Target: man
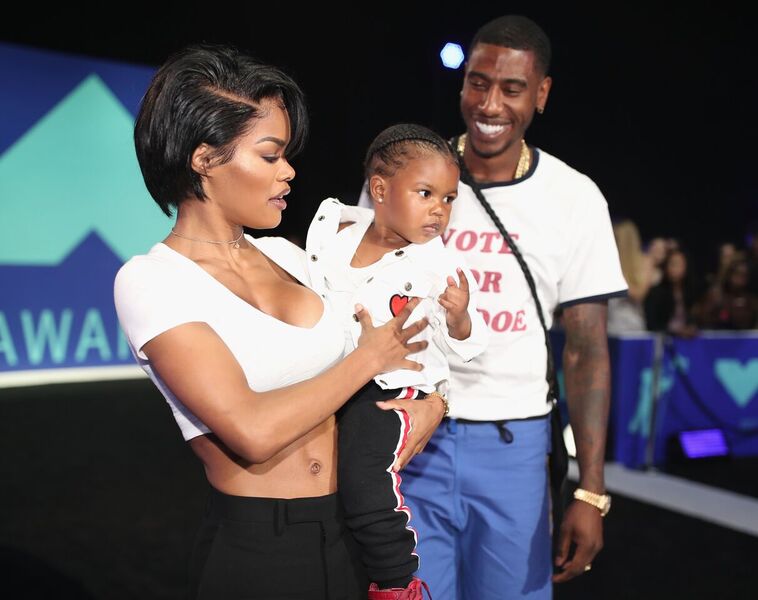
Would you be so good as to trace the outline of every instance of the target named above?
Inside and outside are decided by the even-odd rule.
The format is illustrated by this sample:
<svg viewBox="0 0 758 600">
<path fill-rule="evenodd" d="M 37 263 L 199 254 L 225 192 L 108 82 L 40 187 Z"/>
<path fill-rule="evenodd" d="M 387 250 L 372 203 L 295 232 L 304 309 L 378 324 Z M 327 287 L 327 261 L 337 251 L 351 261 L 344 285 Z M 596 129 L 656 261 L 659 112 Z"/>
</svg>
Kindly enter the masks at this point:
<svg viewBox="0 0 758 600">
<path fill-rule="evenodd" d="M 428 583 L 436 600 L 469 599 L 551 598 L 553 582 L 563 582 L 588 570 L 602 543 L 602 518 L 611 499 L 605 493 L 603 467 L 610 389 L 606 328 L 607 298 L 626 294 L 605 199 L 593 182 L 560 160 L 522 141 L 535 113 L 544 112 L 552 81 L 548 75 L 551 45 L 543 30 L 528 18 L 507 15 L 489 22 L 477 32 L 471 44 L 459 103 L 467 133 L 454 141 L 466 168 L 514 240 L 533 276 L 548 329 L 556 306 L 562 307 L 566 341 L 563 359 L 564 378 L 580 473 L 578 500 L 571 503 L 563 519 L 556 556 L 552 558 L 549 516 L 550 501 L 546 462 L 550 441 L 546 343 L 530 288 L 514 254 L 470 186 L 461 181 L 444 241 L 448 247 L 464 254 L 481 287 L 479 307 L 492 332 L 488 350 L 470 363 L 453 362 L 449 414 L 425 449 L 404 471 L 404 491 L 412 512 L 412 524 L 419 532 L 420 577 Z"/>
</svg>

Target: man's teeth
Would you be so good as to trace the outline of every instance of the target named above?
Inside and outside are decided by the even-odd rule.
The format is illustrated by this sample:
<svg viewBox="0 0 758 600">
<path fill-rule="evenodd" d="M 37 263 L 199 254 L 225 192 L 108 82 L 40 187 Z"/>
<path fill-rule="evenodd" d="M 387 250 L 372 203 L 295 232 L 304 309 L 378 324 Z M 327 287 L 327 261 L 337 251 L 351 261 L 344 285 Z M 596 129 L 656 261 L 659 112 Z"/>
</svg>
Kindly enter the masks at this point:
<svg viewBox="0 0 758 600">
<path fill-rule="evenodd" d="M 502 132 L 506 128 L 502 125 L 492 125 L 484 123 L 476 122 L 476 126 L 479 130 L 481 132 L 486 135 L 496 135 Z"/>
</svg>

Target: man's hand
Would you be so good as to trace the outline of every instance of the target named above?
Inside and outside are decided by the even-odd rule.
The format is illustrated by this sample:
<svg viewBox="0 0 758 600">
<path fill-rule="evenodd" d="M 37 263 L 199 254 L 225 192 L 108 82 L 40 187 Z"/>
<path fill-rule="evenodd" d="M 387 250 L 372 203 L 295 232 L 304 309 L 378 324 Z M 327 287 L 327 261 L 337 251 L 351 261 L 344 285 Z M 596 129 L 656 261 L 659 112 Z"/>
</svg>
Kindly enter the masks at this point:
<svg viewBox="0 0 758 600">
<path fill-rule="evenodd" d="M 593 506 L 585 502 L 575 500 L 569 506 L 564 516 L 559 534 L 558 553 L 555 558 L 555 565 L 560 568 L 561 572 L 553 575 L 553 582 L 558 583 L 567 581 L 585 572 L 603 546 L 603 529 L 602 518 L 599 510 Z M 572 545 L 574 549 L 571 555 Z"/>
</svg>

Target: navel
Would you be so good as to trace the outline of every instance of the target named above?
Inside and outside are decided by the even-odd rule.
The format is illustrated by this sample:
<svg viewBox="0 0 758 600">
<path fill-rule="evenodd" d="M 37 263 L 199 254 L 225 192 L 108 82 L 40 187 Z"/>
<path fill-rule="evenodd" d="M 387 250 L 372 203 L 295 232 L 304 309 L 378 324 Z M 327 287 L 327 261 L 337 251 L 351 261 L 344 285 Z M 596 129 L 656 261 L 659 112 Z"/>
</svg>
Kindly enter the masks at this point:
<svg viewBox="0 0 758 600">
<path fill-rule="evenodd" d="M 313 461 L 310 465 L 309 470 L 312 475 L 317 475 L 321 473 L 322 467 L 321 463 L 317 461 Z"/>
</svg>

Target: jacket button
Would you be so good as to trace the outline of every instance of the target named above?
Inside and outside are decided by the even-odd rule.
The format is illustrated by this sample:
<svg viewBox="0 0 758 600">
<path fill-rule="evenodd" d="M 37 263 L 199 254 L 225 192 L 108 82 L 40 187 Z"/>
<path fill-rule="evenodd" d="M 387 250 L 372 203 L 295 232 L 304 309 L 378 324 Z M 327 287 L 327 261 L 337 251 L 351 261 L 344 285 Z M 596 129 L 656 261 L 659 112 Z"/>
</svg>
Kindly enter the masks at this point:
<svg viewBox="0 0 758 600">
<path fill-rule="evenodd" d="M 319 259 L 318 258 L 315 254 L 310 256 L 311 261 L 315 262 Z"/>
<path fill-rule="evenodd" d="M 410 282 L 406 282 L 408 283 L 405 283 L 404 288 L 406 291 L 410 291 L 412 289 L 412 285 Z"/>
<path fill-rule="evenodd" d="M 319 221 L 323 221 L 325 218 L 325 216 L 324 215 L 320 215 L 317 220 Z"/>
<path fill-rule="evenodd" d="M 372 277 L 374 276 L 372 276 L 367 279 L 366 283 L 368 283 L 372 282 L 374 278 Z"/>
<path fill-rule="evenodd" d="M 404 255 L 404 251 L 402 250 L 397 250 L 394 255 L 399 257 Z"/>
</svg>

